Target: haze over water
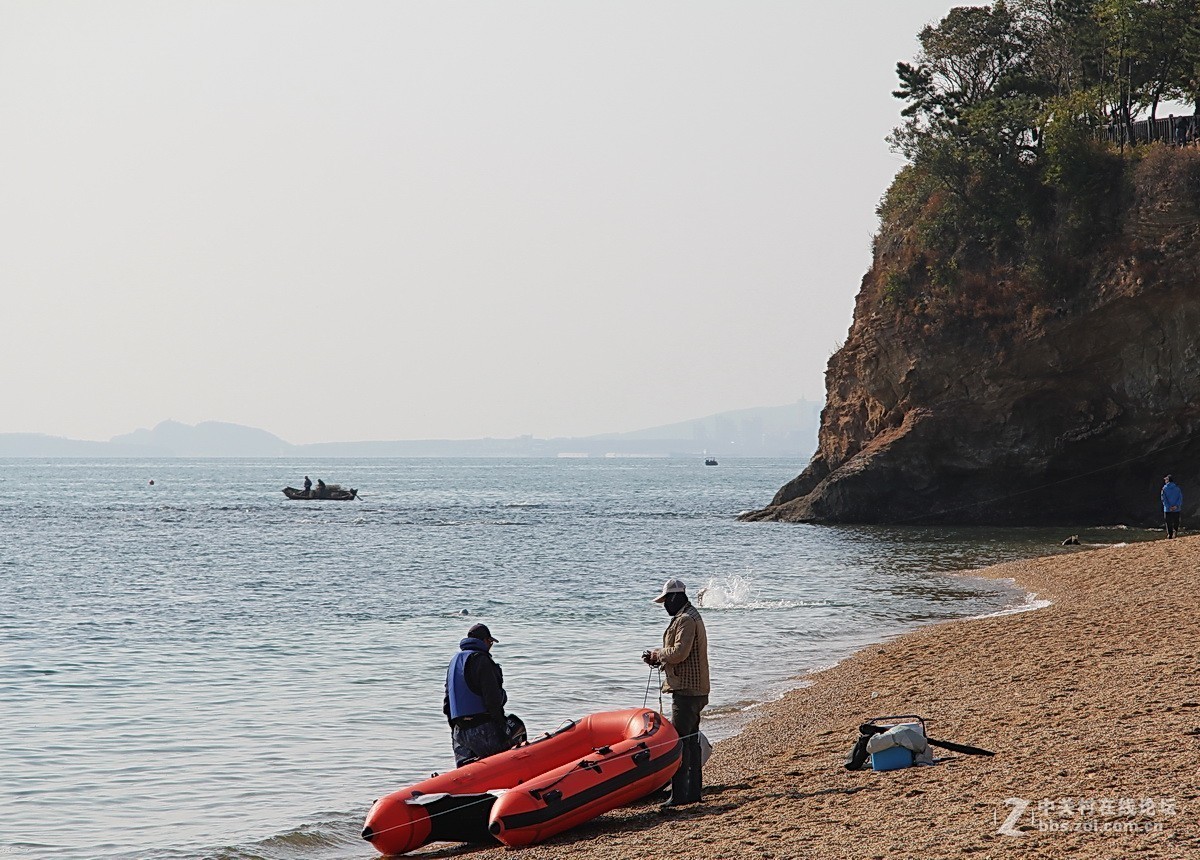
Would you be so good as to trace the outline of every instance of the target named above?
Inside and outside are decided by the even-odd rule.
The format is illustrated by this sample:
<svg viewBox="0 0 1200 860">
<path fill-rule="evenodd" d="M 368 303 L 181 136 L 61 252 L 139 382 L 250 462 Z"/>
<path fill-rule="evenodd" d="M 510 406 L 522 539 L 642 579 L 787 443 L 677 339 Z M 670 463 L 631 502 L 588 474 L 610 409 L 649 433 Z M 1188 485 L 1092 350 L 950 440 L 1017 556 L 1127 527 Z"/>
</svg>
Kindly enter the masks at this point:
<svg viewBox="0 0 1200 860">
<path fill-rule="evenodd" d="M 0 461 L 0 791 L 0 855 L 22 858 L 371 858 L 376 854 L 357 834 L 371 800 L 453 764 L 441 705 L 445 666 L 469 624 L 484 620 L 501 641 L 494 653 L 504 669 L 510 706 L 536 735 L 593 711 L 642 705 L 648 674 L 638 655 L 658 642 L 667 617 L 651 600 L 667 576 L 683 577 L 692 593 L 705 584 L 714 689 L 704 730 L 715 739 L 734 731 L 747 706 L 776 696 L 805 671 L 833 663 L 859 646 L 932 621 L 997 611 L 1024 601 L 1005 584 L 947 575 L 952 571 L 1051 551 L 1064 535 L 1032 530 L 841 528 L 737 523 L 736 513 L 762 504 L 803 465 L 791 461 L 729 460 L 708 469 L 698 460 L 83 461 Z M 278 491 L 307 474 L 360 489 L 359 502 L 290 502 Z"/>
</svg>

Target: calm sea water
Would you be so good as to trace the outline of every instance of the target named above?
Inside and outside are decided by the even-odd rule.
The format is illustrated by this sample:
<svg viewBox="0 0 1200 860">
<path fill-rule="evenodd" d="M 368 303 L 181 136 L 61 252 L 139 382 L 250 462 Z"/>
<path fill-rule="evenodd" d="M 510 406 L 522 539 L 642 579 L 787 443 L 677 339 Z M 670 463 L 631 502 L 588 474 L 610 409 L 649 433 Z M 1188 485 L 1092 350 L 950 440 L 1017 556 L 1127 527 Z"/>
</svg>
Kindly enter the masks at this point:
<svg viewBox="0 0 1200 860">
<path fill-rule="evenodd" d="M 1001 610 L 1024 600 L 1006 584 L 950 576 L 948 572 L 1058 550 L 1059 531 L 843 528 L 737 523 L 736 513 L 762 504 L 800 468 L 795 462 L 728 461 L 709 469 L 697 460 L 594 460 L 79 461 L 0 460 L 0 856 L 223 860 L 375 857 L 357 835 L 371 800 L 453 764 L 441 708 L 445 666 L 469 624 L 484 620 L 501 641 L 494 653 L 504 669 L 510 704 L 535 735 L 592 711 L 643 705 L 648 682 L 639 652 L 658 643 L 668 616 L 651 601 L 667 576 L 681 576 L 693 591 L 705 584 L 714 689 L 706 729 L 711 738 L 730 733 L 747 706 L 779 695 L 801 672 L 833 663 L 857 647 L 928 622 Z M 306 474 L 361 489 L 357 503 L 291 502 L 278 491 Z"/>
</svg>

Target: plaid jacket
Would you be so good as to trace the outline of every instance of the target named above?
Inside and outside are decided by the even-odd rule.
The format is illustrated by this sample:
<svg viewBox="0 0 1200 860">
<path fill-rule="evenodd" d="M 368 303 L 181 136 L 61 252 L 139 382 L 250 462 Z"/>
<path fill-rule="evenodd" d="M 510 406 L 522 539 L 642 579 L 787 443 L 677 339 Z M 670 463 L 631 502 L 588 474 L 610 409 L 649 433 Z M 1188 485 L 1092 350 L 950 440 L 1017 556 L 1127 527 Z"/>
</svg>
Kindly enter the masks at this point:
<svg viewBox="0 0 1200 860">
<path fill-rule="evenodd" d="M 663 634 L 663 646 L 658 655 L 664 667 L 665 680 L 662 686 L 663 692 L 698 696 L 710 694 L 710 678 L 705 627 L 701 613 L 688 602 L 673 618 Z"/>
</svg>

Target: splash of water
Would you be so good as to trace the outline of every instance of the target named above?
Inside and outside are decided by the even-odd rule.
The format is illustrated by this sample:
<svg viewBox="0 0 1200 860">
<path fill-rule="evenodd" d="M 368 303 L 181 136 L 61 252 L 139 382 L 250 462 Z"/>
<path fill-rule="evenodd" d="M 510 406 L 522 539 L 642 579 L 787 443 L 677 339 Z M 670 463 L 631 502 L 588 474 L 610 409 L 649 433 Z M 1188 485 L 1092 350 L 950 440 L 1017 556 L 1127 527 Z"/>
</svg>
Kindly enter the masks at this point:
<svg viewBox="0 0 1200 860">
<path fill-rule="evenodd" d="M 696 592 L 696 605 L 703 609 L 734 610 L 791 609 L 803 607 L 826 607 L 832 604 L 827 600 L 765 600 L 755 594 L 751 580 L 735 574 L 731 574 L 723 578 L 711 577 Z"/>
<path fill-rule="evenodd" d="M 745 578 L 735 575 L 730 575 L 720 582 L 714 577 L 710 577 L 706 583 L 697 591 L 697 601 L 700 608 L 715 609 L 731 608 L 746 605 L 750 594 L 750 584 Z"/>
</svg>

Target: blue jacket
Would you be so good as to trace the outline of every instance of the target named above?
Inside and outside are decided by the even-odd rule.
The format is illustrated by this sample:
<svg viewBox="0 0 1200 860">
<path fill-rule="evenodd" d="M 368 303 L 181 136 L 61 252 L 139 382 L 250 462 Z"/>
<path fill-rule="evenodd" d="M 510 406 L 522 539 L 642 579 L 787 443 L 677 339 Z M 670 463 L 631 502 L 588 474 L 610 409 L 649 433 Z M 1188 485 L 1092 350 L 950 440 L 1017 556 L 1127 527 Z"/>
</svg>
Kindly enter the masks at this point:
<svg viewBox="0 0 1200 860">
<path fill-rule="evenodd" d="M 504 690 L 501 669 L 491 658 L 485 641 L 472 638 L 465 638 L 460 641 L 460 650 L 450 662 L 447 672 L 444 712 L 451 722 L 462 717 L 489 715 L 494 719 L 503 720 L 503 707 L 508 698 Z"/>
<path fill-rule="evenodd" d="M 1169 482 L 1164 485 L 1160 495 L 1162 502 L 1164 512 L 1171 512 L 1180 511 L 1182 506 L 1183 497 L 1181 489 L 1174 482 Z"/>
</svg>

